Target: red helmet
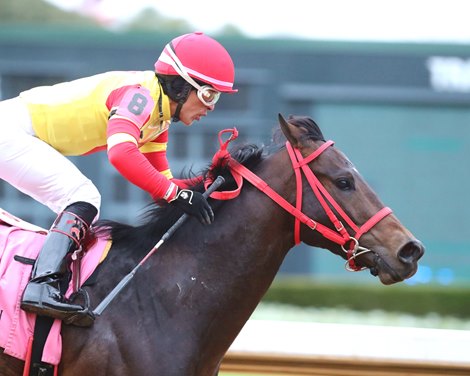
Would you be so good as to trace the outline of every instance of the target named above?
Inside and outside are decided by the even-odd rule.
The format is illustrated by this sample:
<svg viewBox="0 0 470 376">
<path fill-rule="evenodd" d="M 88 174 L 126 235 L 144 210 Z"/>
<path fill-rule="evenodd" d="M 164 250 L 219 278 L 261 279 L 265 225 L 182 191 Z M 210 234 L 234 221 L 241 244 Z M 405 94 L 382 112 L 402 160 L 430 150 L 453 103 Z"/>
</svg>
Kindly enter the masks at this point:
<svg viewBox="0 0 470 376">
<path fill-rule="evenodd" d="M 183 35 L 176 38 L 166 45 L 155 65 L 155 69 L 156 73 L 168 75 L 179 75 L 194 86 L 194 78 L 210 85 L 220 92 L 231 93 L 237 92 L 238 90 L 232 89 L 234 81 L 234 64 L 229 54 L 221 44 L 212 38 L 200 32 L 197 32 Z"/>
</svg>

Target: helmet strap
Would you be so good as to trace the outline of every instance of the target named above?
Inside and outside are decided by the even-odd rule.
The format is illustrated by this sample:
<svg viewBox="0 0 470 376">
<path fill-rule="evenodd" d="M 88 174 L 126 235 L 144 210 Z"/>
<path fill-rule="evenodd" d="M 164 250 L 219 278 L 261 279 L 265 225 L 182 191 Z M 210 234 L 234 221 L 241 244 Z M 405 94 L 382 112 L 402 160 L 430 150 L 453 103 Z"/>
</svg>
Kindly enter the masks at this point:
<svg viewBox="0 0 470 376">
<path fill-rule="evenodd" d="M 179 76 L 168 76 L 156 74 L 157 77 L 165 94 L 173 101 L 178 103 L 175 113 L 172 118 L 172 121 L 176 122 L 179 121 L 179 116 L 183 105 L 187 100 L 192 89 L 193 89 L 192 85 Z M 174 81 L 178 79 L 178 82 Z"/>
<path fill-rule="evenodd" d="M 172 118 L 172 121 L 176 122 L 180 120 L 179 116 L 181 111 L 184 104 L 187 100 L 192 89 L 193 89 L 192 85 L 186 82 L 183 87 L 182 91 L 174 96 L 178 103 L 177 107 L 174 114 Z"/>
</svg>

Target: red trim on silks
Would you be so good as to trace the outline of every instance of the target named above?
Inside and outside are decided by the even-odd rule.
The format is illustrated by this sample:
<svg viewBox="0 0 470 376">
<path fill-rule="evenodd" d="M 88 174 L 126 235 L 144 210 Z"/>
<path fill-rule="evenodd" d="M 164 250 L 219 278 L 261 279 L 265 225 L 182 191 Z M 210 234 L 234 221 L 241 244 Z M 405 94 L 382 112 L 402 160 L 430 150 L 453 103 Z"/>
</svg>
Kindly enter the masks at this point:
<svg viewBox="0 0 470 376">
<path fill-rule="evenodd" d="M 108 158 L 110 162 L 125 179 L 149 193 L 154 200 L 162 199 L 172 183 L 158 170 L 162 168 L 166 169 L 167 164 L 163 162 L 163 155 L 158 166 L 153 166 L 151 162 L 156 163 L 156 159 L 150 158 L 140 152 L 137 146 L 130 142 L 125 142 L 112 146 L 108 152 Z"/>
<path fill-rule="evenodd" d="M 33 336 L 29 337 L 27 347 L 27 351 L 25 357 L 25 362 L 23 372 L 23 376 L 28 376 L 30 372 L 31 362 L 32 350 L 33 340 Z"/>
<path fill-rule="evenodd" d="M 304 158 L 299 150 L 295 148 L 287 141 L 286 148 L 290 157 L 296 178 L 296 207 L 289 203 L 260 178 L 237 161 L 233 159 L 227 149 L 228 143 L 238 137 L 238 132 L 235 128 L 219 131 L 219 139 L 220 149 L 215 155 L 212 162 L 212 166 L 216 166 L 221 163 L 229 165 L 231 173 L 237 183 L 237 187 L 234 191 L 216 192 L 212 193 L 210 197 L 222 200 L 231 199 L 238 196 L 243 184 L 243 179 L 247 180 L 258 189 L 264 193 L 284 209 L 295 217 L 294 232 L 294 244 L 300 244 L 300 222 L 317 231 L 329 240 L 343 247 L 349 242 L 351 243 L 348 249 L 347 254 L 349 267 L 353 270 L 358 271 L 363 269 L 355 264 L 355 254 L 357 242 L 361 236 L 392 212 L 391 208 L 385 207 L 380 210 L 360 227 L 355 224 L 324 187 L 307 164 L 312 161 L 320 155 L 328 148 L 333 145 L 334 141 L 327 141 L 311 154 Z M 303 172 L 316 197 L 336 230 L 329 228 L 313 220 L 301 211 L 302 201 L 302 179 L 301 172 Z M 335 209 L 338 214 L 349 226 L 355 233 L 354 237 L 350 235 L 342 223 L 333 212 L 330 205 Z M 222 133 L 232 133 L 228 140 L 222 143 Z M 204 184 L 206 188 L 212 183 L 214 177 L 208 177 Z"/>
</svg>

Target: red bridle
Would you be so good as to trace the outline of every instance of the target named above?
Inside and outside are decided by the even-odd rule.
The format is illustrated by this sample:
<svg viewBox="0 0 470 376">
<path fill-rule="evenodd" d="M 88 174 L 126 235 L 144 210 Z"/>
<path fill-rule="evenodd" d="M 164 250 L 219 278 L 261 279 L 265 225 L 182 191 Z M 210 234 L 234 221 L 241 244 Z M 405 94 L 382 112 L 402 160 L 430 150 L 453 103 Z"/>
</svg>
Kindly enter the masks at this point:
<svg viewBox="0 0 470 376">
<path fill-rule="evenodd" d="M 288 212 L 295 217 L 294 234 L 295 245 L 300 243 L 300 222 L 316 231 L 329 240 L 341 246 L 343 250 L 347 255 L 346 269 L 352 271 L 359 271 L 367 268 L 357 266 L 354 259 L 359 255 L 372 251 L 359 245 L 359 238 L 393 211 L 386 206 L 380 210 L 361 226 L 357 226 L 342 209 L 321 183 L 310 168 L 307 166 L 328 148 L 333 145 L 334 141 L 327 141 L 311 154 L 304 159 L 299 150 L 292 147 L 290 143 L 286 141 L 286 147 L 290 157 L 296 178 L 296 207 L 292 205 L 276 192 L 264 181 L 244 166 L 232 158 L 227 149 L 228 143 L 238 137 L 238 131 L 234 128 L 219 132 L 220 149 L 213 158 L 213 166 L 222 158 L 226 161 L 237 184 L 237 189 L 233 191 L 215 192 L 210 197 L 217 199 L 227 200 L 235 197 L 240 193 L 244 178 Z M 302 171 L 305 176 L 316 197 L 336 230 L 331 229 L 312 219 L 302 212 Z M 354 236 L 350 235 L 342 223 L 330 207 L 333 207 L 338 214 L 349 226 L 355 232 Z M 231 132 L 230 138 L 223 143 L 222 139 L 222 133 Z M 206 187 L 212 183 L 210 179 L 205 182 Z M 349 242 L 349 247 L 345 248 Z"/>
</svg>

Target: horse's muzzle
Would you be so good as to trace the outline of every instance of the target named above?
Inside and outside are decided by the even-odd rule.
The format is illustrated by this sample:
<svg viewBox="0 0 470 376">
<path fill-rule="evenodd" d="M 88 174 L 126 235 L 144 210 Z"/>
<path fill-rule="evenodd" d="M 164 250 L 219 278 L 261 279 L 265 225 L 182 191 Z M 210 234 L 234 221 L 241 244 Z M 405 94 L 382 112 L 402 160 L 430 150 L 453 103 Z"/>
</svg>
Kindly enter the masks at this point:
<svg viewBox="0 0 470 376">
<path fill-rule="evenodd" d="M 383 284 L 388 285 L 403 281 L 411 277 L 416 273 L 418 266 L 418 260 L 423 256 L 425 249 L 422 243 L 417 239 L 410 240 L 400 247 L 396 254 L 396 259 L 385 259 L 380 252 L 375 253 L 374 266 L 369 268 L 372 275 L 377 276 Z"/>
</svg>

